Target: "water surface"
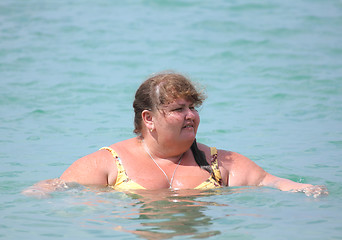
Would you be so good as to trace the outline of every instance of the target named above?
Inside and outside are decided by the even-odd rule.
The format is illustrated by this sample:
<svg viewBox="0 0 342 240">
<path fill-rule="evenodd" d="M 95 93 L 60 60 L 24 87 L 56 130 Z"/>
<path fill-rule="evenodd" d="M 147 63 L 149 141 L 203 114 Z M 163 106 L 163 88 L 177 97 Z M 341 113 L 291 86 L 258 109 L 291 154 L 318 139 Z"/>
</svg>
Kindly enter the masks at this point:
<svg viewBox="0 0 342 240">
<path fill-rule="evenodd" d="M 1 169 L 0 174 L 0 237 L 7 239 L 78 239 L 111 238 L 132 239 L 201 238 L 224 239 L 230 238 L 248 239 L 341 239 L 342 223 L 340 216 L 342 206 L 341 167 L 342 143 L 342 4 L 340 0 L 265 1 L 169 1 L 77 1 L 3 0 L 0 4 L 0 152 Z M 186 74 L 206 88 L 208 98 L 200 112 L 201 122 L 197 141 L 216 147 L 239 152 L 249 157 L 269 172 L 296 181 L 327 185 L 330 196 L 315 199 L 300 193 L 287 193 L 267 188 L 228 188 L 212 191 L 171 192 L 167 191 L 128 194 L 104 190 L 91 190 L 80 187 L 64 192 L 55 193 L 48 199 L 27 198 L 19 193 L 39 180 L 57 177 L 76 159 L 113 143 L 133 136 L 133 118 L 132 103 L 135 90 L 148 75 L 167 69 L 172 69 Z"/>
</svg>

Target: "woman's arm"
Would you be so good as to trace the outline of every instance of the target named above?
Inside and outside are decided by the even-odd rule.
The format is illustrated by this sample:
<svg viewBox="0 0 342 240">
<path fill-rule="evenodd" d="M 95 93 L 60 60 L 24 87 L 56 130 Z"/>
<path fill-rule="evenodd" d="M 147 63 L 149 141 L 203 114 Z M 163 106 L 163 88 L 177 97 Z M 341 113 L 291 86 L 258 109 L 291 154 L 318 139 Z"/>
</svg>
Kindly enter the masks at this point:
<svg viewBox="0 0 342 240">
<path fill-rule="evenodd" d="M 116 164 L 114 164 L 114 160 L 110 152 L 104 150 L 100 150 L 96 152 L 81 158 L 76 161 L 69 167 L 66 170 L 61 176 L 60 178 L 45 180 L 41 181 L 26 189 L 22 193 L 25 195 L 37 197 L 42 198 L 48 197 L 51 192 L 62 190 L 65 190 L 74 185 L 71 183 L 77 183 L 83 185 L 87 185 L 106 186 L 115 183 L 117 173 Z"/>
<path fill-rule="evenodd" d="M 308 196 L 312 195 L 315 197 L 322 194 L 329 194 L 325 186 L 316 186 L 309 184 L 298 183 L 290 180 L 274 176 L 268 173 L 255 163 L 248 158 L 240 154 L 233 152 L 229 152 L 221 150 L 219 152 L 219 158 L 221 161 L 222 166 L 226 169 L 229 175 L 228 178 L 228 186 L 262 186 L 273 187 L 283 191 L 303 192 Z"/>
<path fill-rule="evenodd" d="M 268 173 L 266 173 L 266 175 L 260 184 L 261 186 L 265 186 L 277 188 L 283 191 L 302 192 L 303 192 L 308 196 L 318 197 L 319 195 L 328 194 L 328 191 L 326 187 L 322 185 L 316 185 L 300 183 L 296 182 L 286 179 L 278 177 L 275 176 Z"/>
<path fill-rule="evenodd" d="M 30 196 L 38 198 L 47 198 L 51 192 L 62 190 L 65 190 L 69 188 L 69 185 L 63 181 L 58 178 L 55 179 L 43 180 L 29 187 L 22 191 L 22 195 L 23 194 L 27 196 Z"/>
<path fill-rule="evenodd" d="M 112 155 L 109 151 L 105 150 L 100 150 L 81 158 L 76 161 L 61 175 L 60 179 L 66 182 L 74 182 L 78 183 L 82 185 L 92 185 L 105 186 L 113 182 L 111 181 L 116 179 L 117 169 Z"/>
</svg>

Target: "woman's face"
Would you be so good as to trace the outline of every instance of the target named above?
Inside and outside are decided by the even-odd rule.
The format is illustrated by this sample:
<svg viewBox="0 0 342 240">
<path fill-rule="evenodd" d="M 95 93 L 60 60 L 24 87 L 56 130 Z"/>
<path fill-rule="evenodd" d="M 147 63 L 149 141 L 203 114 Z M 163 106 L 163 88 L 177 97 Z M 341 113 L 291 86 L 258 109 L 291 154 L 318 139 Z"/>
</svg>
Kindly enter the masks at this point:
<svg viewBox="0 0 342 240">
<path fill-rule="evenodd" d="M 155 112 L 154 117 L 154 127 L 157 133 L 160 140 L 168 141 L 170 143 L 174 142 L 181 143 L 192 143 L 195 139 L 200 120 L 199 115 L 192 102 L 186 100 L 182 98 L 180 98 L 167 105 L 162 106 Z"/>
</svg>

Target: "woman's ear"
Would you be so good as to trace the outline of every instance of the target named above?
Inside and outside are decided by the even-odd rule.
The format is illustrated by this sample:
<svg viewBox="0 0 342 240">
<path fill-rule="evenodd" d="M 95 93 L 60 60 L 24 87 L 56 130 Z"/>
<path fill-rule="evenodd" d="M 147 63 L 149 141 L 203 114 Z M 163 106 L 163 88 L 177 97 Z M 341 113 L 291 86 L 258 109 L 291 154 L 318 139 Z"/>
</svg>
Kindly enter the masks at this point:
<svg viewBox="0 0 342 240">
<path fill-rule="evenodd" d="M 149 131 L 153 131 L 154 128 L 153 115 L 152 111 L 146 110 L 145 109 L 142 113 L 142 119 L 146 127 Z"/>
</svg>

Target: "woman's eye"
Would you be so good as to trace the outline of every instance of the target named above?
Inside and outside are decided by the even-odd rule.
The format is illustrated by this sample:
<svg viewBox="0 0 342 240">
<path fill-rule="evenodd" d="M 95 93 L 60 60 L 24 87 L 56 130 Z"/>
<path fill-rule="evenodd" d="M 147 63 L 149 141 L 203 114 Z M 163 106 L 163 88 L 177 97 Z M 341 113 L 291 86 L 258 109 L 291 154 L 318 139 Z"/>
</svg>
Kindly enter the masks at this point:
<svg viewBox="0 0 342 240">
<path fill-rule="evenodd" d="M 180 107 L 179 108 L 175 108 L 171 111 L 177 112 L 181 112 L 184 111 L 184 107 Z M 195 107 L 194 106 L 190 106 L 189 109 L 192 111 L 197 111 Z"/>
</svg>

